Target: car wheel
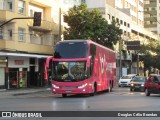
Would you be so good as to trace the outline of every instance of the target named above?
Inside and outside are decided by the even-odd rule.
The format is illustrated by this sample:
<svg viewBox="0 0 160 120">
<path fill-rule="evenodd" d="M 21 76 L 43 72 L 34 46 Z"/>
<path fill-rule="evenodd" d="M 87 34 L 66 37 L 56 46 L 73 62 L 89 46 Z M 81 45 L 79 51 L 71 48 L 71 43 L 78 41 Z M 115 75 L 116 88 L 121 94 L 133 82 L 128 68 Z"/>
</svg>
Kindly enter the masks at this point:
<svg viewBox="0 0 160 120">
<path fill-rule="evenodd" d="M 62 94 L 63 99 L 64 98 L 67 97 L 67 94 Z"/>
<path fill-rule="evenodd" d="M 150 96 L 150 94 L 148 88 L 145 89 L 145 94 L 146 96 Z"/>
</svg>

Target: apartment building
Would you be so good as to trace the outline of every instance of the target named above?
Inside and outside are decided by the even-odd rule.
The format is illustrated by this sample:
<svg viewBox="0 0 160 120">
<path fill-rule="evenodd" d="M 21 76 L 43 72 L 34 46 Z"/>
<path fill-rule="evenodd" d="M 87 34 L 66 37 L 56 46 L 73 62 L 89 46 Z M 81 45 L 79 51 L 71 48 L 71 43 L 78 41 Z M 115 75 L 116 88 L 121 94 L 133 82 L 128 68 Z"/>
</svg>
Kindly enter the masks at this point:
<svg viewBox="0 0 160 120">
<path fill-rule="evenodd" d="M 157 39 L 157 35 L 149 31 L 143 27 L 144 22 L 143 19 L 143 11 L 144 7 L 143 0 L 100 0 L 92 2 L 92 0 L 85 0 L 85 2 L 87 5 L 89 9 L 91 9 L 95 8 L 99 9 L 103 16 L 110 24 L 113 19 L 120 23 L 120 29 L 124 30 L 123 31 L 122 40 L 123 38 L 123 43 L 125 43 L 125 41 L 129 41 L 140 40 L 141 44 L 145 43 L 147 40 L 148 39 Z M 143 73 L 143 69 L 142 69 L 138 71 L 137 61 L 133 61 L 132 58 L 132 54 L 129 54 L 134 51 L 127 51 L 125 47 L 125 44 L 123 44 L 123 48 L 121 49 L 124 49 L 127 55 L 126 55 L 122 53 L 121 60 L 122 67 L 121 72 L 122 70 L 122 76 L 123 74 L 134 73 Z M 119 62 L 118 62 L 120 58 L 118 53 L 117 56 L 117 76 L 119 73 Z M 142 68 L 143 66 L 144 65 L 139 63 L 139 67 Z M 119 53 L 118 45 L 117 47 L 116 51 Z"/>
<path fill-rule="evenodd" d="M 137 23 L 139 26 L 143 26 L 144 23 L 143 18 L 143 12 L 142 12 L 144 7 L 144 3 L 142 2 L 145 0 L 111 0 L 113 1 L 109 0 L 106 0 L 106 3 L 114 8 L 120 8 L 118 9 L 125 12 L 128 8 L 128 12 L 129 11 L 132 21 L 133 22 Z"/>
<path fill-rule="evenodd" d="M 144 27 L 150 31 L 151 31 L 157 34 L 160 34 L 160 30 L 159 29 L 160 25 L 158 24 L 160 24 L 159 19 L 160 21 L 160 10 L 159 5 L 160 7 L 160 1 L 158 0 L 144 0 Z"/>
<path fill-rule="evenodd" d="M 29 87 L 36 86 L 43 86 L 44 84 L 43 76 L 44 68 L 44 64 L 46 57 L 47 57 L 53 54 L 53 50 L 54 42 L 58 40 L 59 32 L 58 21 L 59 23 L 59 7 L 62 6 L 61 1 L 57 0 L 4 0 L 0 0 L 0 25 L 9 20 L 13 18 L 32 17 L 34 16 L 34 12 L 42 12 L 42 17 L 41 26 L 33 26 L 33 19 L 16 19 L 11 21 L 5 25 L 0 28 L 0 88 L 9 88 L 7 89 L 14 88 Z"/>
</svg>

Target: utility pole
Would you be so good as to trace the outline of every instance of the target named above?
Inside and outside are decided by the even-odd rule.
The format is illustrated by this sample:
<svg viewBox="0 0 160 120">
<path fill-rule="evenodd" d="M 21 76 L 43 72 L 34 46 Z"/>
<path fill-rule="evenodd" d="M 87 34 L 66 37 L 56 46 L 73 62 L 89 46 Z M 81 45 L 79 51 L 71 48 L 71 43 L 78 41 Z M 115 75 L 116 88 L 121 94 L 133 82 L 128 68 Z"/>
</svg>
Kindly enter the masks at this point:
<svg viewBox="0 0 160 120">
<path fill-rule="evenodd" d="M 119 80 L 121 78 L 122 74 L 122 60 L 121 55 L 122 57 L 122 51 L 121 53 L 122 49 L 122 38 L 120 38 L 119 43 Z"/>
<path fill-rule="evenodd" d="M 139 75 L 139 59 L 138 50 L 137 53 L 137 75 Z"/>
</svg>

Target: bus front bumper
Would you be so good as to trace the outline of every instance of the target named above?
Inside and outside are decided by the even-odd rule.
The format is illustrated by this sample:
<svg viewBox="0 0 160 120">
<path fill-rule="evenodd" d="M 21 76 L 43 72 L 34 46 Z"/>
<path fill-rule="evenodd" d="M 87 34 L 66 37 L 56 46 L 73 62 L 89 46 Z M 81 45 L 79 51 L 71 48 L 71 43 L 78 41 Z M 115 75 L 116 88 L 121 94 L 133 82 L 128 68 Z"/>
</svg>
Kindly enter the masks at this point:
<svg viewBox="0 0 160 120">
<path fill-rule="evenodd" d="M 52 85 L 52 93 L 57 94 L 86 94 L 93 93 L 93 85 L 87 85 L 85 84 L 82 86 L 76 87 L 78 86 L 74 87 L 76 86 L 72 86 L 64 87 L 65 86 L 61 87 L 60 87 Z"/>
</svg>

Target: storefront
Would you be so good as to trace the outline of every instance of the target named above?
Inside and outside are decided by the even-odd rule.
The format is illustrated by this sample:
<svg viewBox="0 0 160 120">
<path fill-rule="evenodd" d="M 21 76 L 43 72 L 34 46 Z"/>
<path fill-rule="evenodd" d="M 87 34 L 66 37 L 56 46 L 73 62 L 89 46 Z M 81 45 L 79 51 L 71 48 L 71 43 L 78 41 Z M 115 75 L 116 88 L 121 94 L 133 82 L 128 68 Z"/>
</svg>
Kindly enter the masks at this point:
<svg viewBox="0 0 160 120">
<path fill-rule="evenodd" d="M 27 86 L 27 74 L 28 72 L 26 71 L 29 71 L 29 58 L 23 57 L 8 57 L 8 80 L 9 78 L 8 82 L 9 80 L 8 85 L 9 83 L 9 89 L 16 88 L 26 88 Z"/>
<path fill-rule="evenodd" d="M 1 89 L 5 88 L 5 70 L 7 62 L 7 61 L 6 57 L 0 57 L 0 89 L 3 88 Z"/>
<path fill-rule="evenodd" d="M 0 90 L 1 88 L 12 89 L 22 88 L 35 87 L 41 87 L 45 85 L 44 82 L 44 75 L 43 77 L 44 71 L 44 67 L 45 61 L 48 56 L 46 55 L 29 54 L 17 53 L 4 52 L 0 52 Z"/>
</svg>

